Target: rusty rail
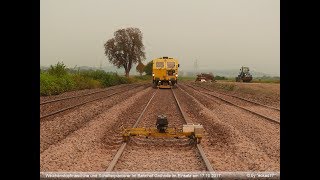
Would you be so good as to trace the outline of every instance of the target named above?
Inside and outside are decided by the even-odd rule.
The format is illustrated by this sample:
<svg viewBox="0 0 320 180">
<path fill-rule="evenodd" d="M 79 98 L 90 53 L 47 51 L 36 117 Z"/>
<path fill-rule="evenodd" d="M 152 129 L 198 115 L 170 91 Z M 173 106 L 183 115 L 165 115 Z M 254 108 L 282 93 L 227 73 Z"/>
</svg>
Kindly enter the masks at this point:
<svg viewBox="0 0 320 180">
<path fill-rule="evenodd" d="M 67 110 L 83 105 L 88 103 L 96 101 L 102 99 L 118 94 L 122 92 L 127 91 L 127 89 L 120 91 L 110 94 L 109 95 L 100 97 L 90 100 L 74 105 L 58 110 L 47 114 L 42 116 L 40 116 L 40 120 L 41 119 L 54 115 Z M 144 86 L 142 85 L 138 85 L 134 86 L 134 88 L 141 86 Z"/>
<path fill-rule="evenodd" d="M 197 148 L 205 164 L 208 171 L 212 172 L 214 171 L 210 162 L 206 156 L 201 145 L 199 144 L 197 144 Z M 182 115 L 184 120 L 185 120 L 186 123 L 191 122 L 192 122 L 185 113 L 182 109 L 180 104 L 173 90 L 174 89 L 171 89 L 175 98 L 177 104 Z"/>
<path fill-rule="evenodd" d="M 114 168 L 118 161 L 124 151 L 125 148 L 127 144 L 125 141 L 121 146 L 119 150 L 118 150 L 116 154 L 110 163 L 107 169 L 106 168 L 106 172 L 111 172 Z M 136 122 L 133 126 L 134 129 L 137 126 L 146 110 L 149 105 L 151 101 L 154 97 L 155 95 L 158 91 L 158 88 L 153 94 L 149 100 L 145 107 L 138 118 Z"/>
<path fill-rule="evenodd" d="M 123 143 L 119 149 L 111 162 L 106 170 L 106 172 L 110 172 L 113 170 L 119 159 L 123 153 L 127 144 L 128 143 Z M 197 144 L 197 148 L 206 166 L 207 170 L 213 172 L 213 169 L 202 148 L 200 144 Z M 141 119 L 144 113 L 149 105 L 151 101 L 157 92 L 159 90 L 157 89 L 152 96 L 143 110 L 137 120 L 133 127 L 134 128 L 137 126 Z M 186 115 L 184 111 L 183 112 L 180 104 L 173 90 L 174 89 L 171 89 L 174 96 L 177 104 L 182 115 L 186 123 L 187 122 L 191 122 Z"/>
<path fill-rule="evenodd" d="M 218 96 L 208 93 L 201 91 L 199 91 L 199 92 L 212 96 L 221 100 L 227 103 L 237 107 L 251 113 L 252 114 L 256 115 L 265 119 L 273 123 L 279 124 L 280 126 L 280 122 L 276 120 L 261 114 L 250 110 L 244 107 L 238 105 Z M 179 87 L 180 89 L 190 96 L 194 97 L 191 95 L 187 92 L 181 88 Z M 192 88 L 193 88 L 192 86 L 188 85 L 186 86 L 188 86 Z"/>
<path fill-rule="evenodd" d="M 95 92 L 92 92 L 80 95 L 71 96 L 57 99 L 47 101 L 41 102 L 40 101 L 40 105 L 42 105 L 46 104 L 60 101 L 79 97 L 84 97 L 90 95 L 104 92 L 117 89 L 120 85 L 116 87 L 111 87 L 107 89 L 103 89 Z M 120 87 L 126 87 L 130 85 L 124 85 Z"/>
<path fill-rule="evenodd" d="M 275 107 L 266 105 L 258 102 L 254 101 L 241 97 L 233 95 L 220 92 L 213 91 L 205 87 L 199 86 L 197 85 L 195 86 L 209 91 L 212 92 L 219 94 L 220 94 L 233 97 L 236 98 L 249 102 L 255 104 L 265 107 L 276 110 L 280 111 L 280 108 Z M 187 84 L 184 84 L 190 87 L 193 87 Z"/>
</svg>

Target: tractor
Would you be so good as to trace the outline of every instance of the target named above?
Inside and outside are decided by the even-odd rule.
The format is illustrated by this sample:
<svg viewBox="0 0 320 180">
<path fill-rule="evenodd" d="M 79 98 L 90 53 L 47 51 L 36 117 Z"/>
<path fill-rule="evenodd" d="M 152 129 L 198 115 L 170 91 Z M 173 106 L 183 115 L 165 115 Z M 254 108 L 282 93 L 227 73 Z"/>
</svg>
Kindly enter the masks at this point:
<svg viewBox="0 0 320 180">
<path fill-rule="evenodd" d="M 249 68 L 247 67 L 241 67 L 239 75 L 236 77 L 236 82 L 250 82 L 252 80 L 252 76 L 249 71 Z"/>
</svg>

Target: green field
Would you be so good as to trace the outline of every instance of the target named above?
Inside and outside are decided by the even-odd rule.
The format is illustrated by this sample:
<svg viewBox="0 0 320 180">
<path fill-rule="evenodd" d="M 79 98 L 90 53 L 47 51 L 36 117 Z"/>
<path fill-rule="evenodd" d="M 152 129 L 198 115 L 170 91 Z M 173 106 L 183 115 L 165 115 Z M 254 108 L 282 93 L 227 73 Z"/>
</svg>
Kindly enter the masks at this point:
<svg viewBox="0 0 320 180">
<path fill-rule="evenodd" d="M 56 65 L 52 66 L 47 70 L 40 70 L 40 95 L 43 96 L 52 95 L 56 95 L 64 92 L 78 90 L 96 88 L 100 88 L 112 86 L 122 84 L 127 84 L 136 82 L 151 81 L 151 76 L 135 76 L 129 77 L 121 76 L 114 72 L 106 72 L 102 70 L 80 70 L 70 69 L 66 67 L 63 63 L 57 63 Z"/>
</svg>

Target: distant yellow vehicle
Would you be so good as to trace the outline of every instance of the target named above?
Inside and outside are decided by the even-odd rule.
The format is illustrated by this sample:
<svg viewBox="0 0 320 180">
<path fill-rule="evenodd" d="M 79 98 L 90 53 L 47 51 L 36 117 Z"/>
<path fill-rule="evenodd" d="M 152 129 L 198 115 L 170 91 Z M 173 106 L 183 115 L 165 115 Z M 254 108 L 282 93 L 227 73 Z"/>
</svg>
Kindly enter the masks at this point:
<svg viewBox="0 0 320 180">
<path fill-rule="evenodd" d="M 167 57 L 162 57 L 153 60 L 152 74 L 153 78 L 153 84 L 155 87 L 164 88 L 170 88 L 176 84 L 178 79 L 178 69 L 179 65 L 178 60 L 173 58 Z"/>
</svg>

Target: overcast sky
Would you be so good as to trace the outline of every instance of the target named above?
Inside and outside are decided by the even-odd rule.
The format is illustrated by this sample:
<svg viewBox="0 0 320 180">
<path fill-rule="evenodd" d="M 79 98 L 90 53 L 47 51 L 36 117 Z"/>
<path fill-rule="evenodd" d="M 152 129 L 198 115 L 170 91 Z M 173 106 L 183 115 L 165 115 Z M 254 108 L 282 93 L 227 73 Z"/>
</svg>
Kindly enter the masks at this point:
<svg viewBox="0 0 320 180">
<path fill-rule="evenodd" d="M 110 65 L 104 53 L 103 44 L 109 39 L 113 37 L 113 33 L 119 28 L 136 27 L 142 31 L 146 55 L 145 63 L 155 58 L 165 56 L 173 57 L 179 59 L 182 69 L 194 69 L 194 61 L 198 59 L 199 69 L 239 69 L 242 65 L 248 66 L 253 70 L 276 75 L 280 75 L 280 0 L 275 0 L 40 0 L 40 64 L 47 66 L 62 61 L 69 67 L 80 66 L 90 66 L 99 67 L 101 62 L 103 66 Z"/>
</svg>

